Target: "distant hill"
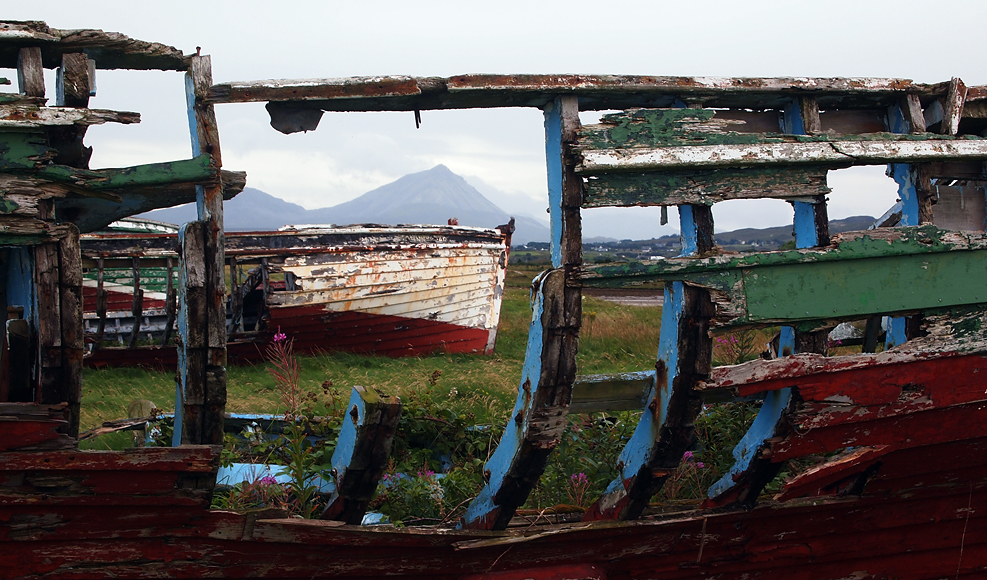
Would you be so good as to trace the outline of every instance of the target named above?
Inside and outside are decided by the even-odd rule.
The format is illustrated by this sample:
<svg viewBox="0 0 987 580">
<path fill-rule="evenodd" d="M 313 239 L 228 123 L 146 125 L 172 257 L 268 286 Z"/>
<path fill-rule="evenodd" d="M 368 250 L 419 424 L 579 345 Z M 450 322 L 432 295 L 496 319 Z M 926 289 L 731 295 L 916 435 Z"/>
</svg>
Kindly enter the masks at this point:
<svg viewBox="0 0 987 580">
<path fill-rule="evenodd" d="M 755 244 L 772 248 L 778 247 L 786 242 L 794 240 L 792 225 L 787 225 L 760 229 L 748 228 L 715 234 L 715 242 L 722 246 L 731 246 L 739 244 L 748 245 Z M 868 216 L 854 216 L 849 218 L 829 220 L 829 230 L 831 234 L 841 233 L 847 231 L 864 230 L 874 223 L 875 218 Z"/>
<path fill-rule="evenodd" d="M 429 170 L 407 175 L 397 180 L 366 193 L 355 199 L 332 207 L 307 210 L 296 204 L 290 203 L 253 188 L 247 188 L 232 200 L 224 204 L 224 226 L 231 231 L 258 230 L 275 230 L 287 224 L 331 224 L 342 225 L 358 223 L 397 224 L 446 224 L 450 218 L 456 218 L 460 225 L 486 227 L 491 228 L 508 222 L 511 216 L 491 202 L 463 179 L 442 164 Z M 516 230 L 513 240 L 516 245 L 534 241 L 548 241 L 549 229 L 533 219 L 521 216 L 516 218 Z M 153 211 L 143 215 L 148 218 L 175 223 L 182 223 L 195 219 L 196 213 L 194 203 L 184 206 Z"/>
</svg>

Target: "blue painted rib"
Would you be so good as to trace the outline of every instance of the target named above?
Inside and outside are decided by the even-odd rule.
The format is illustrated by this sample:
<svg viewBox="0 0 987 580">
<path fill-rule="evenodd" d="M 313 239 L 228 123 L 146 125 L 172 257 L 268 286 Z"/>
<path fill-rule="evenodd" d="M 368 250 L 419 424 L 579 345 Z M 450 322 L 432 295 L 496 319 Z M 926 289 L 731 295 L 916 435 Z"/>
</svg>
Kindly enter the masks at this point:
<svg viewBox="0 0 987 580">
<path fill-rule="evenodd" d="M 501 488 L 518 452 L 527 427 L 527 401 L 534 399 L 538 389 L 542 366 L 543 334 L 542 316 L 544 311 L 544 298 L 543 287 L 550 270 L 538 275 L 533 281 L 532 304 L 532 314 L 522 374 L 515 405 L 502 437 L 496 449 L 484 467 L 489 476 L 487 483 L 470 505 L 458 526 L 462 528 L 465 524 L 480 520 L 497 509 L 494 499 Z M 530 396 L 524 389 L 525 383 L 529 384 Z M 524 419 L 519 423 L 512 418 L 520 416 Z"/>
<path fill-rule="evenodd" d="M 734 464 L 724 476 L 710 487 L 707 497 L 714 498 L 728 491 L 734 484 L 735 479 L 748 469 L 757 451 L 767 439 L 775 435 L 777 423 L 788 404 L 791 396 L 791 388 L 785 388 L 767 393 L 764 401 L 754 421 L 749 429 L 733 450 Z M 795 342 L 794 329 L 790 327 L 781 327 L 779 342 L 779 354 L 787 350 L 792 354 L 795 350 Z"/>
<path fill-rule="evenodd" d="M 680 219 L 680 228 L 681 248 L 680 257 L 693 256 L 698 254 L 698 232 L 695 221 L 693 208 L 690 204 L 677 206 Z"/>
<path fill-rule="evenodd" d="M 796 241 L 796 247 L 800 249 L 811 248 L 819 245 L 817 231 L 815 225 L 815 204 L 804 202 L 794 201 L 794 225 Z"/>
<path fill-rule="evenodd" d="M 919 203 L 916 182 L 916 172 L 910 164 L 888 164 L 887 175 L 893 179 L 898 185 L 898 196 L 901 203 L 901 217 L 900 226 L 919 226 Z M 902 317 L 890 317 L 887 321 L 885 348 L 888 349 L 908 341 L 905 330 L 906 320 Z M 895 104 L 888 109 L 888 129 L 894 133 L 908 133 L 911 129 L 910 124 L 905 117 L 899 105 Z"/>
<path fill-rule="evenodd" d="M 550 222 L 550 235 L 552 264 L 555 269 L 562 266 L 561 246 L 563 225 L 562 220 L 562 194 L 564 166 L 562 138 L 562 109 L 561 100 L 557 98 L 544 108 L 544 122 Z"/>
<path fill-rule="evenodd" d="M 707 497 L 714 498 L 728 491 L 734 484 L 735 479 L 748 469 L 758 449 L 762 447 L 767 439 L 774 436 L 778 422 L 791 397 L 791 388 L 768 392 L 764 401 L 750 428 L 733 450 L 734 464 L 724 476 L 710 487 Z M 794 225 L 797 248 L 808 248 L 818 246 L 819 241 L 815 225 L 816 204 L 801 202 L 794 202 Z M 805 134 L 799 102 L 793 99 L 785 109 L 780 123 L 783 132 L 790 134 Z M 795 333 L 793 328 L 785 326 L 780 329 L 778 353 L 780 357 L 786 350 L 790 354 L 795 354 Z"/>
<path fill-rule="evenodd" d="M 637 475 L 643 466 L 651 460 L 661 427 L 665 421 L 673 383 L 679 371 L 680 364 L 678 348 L 678 328 L 685 311 L 684 296 L 684 282 L 674 281 L 665 285 L 661 329 L 659 338 L 658 359 L 663 362 L 667 373 L 667 379 L 658 392 L 659 381 L 654 382 L 645 401 L 658 400 L 657 415 L 645 408 L 634 432 L 619 456 L 619 462 L 623 464 L 620 476 L 609 484 L 607 494 L 616 491 L 623 486 L 623 482 Z"/>
</svg>

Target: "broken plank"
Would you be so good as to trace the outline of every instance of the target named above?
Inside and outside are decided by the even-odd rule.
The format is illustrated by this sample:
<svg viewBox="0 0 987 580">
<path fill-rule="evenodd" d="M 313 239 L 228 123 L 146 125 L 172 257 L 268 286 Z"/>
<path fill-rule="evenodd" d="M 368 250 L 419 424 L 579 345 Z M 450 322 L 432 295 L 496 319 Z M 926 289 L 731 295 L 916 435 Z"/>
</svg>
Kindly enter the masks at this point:
<svg viewBox="0 0 987 580">
<path fill-rule="evenodd" d="M 976 281 L 986 276 L 984 247 L 987 237 L 983 233 L 943 231 L 931 226 L 844 233 L 834 237 L 834 246 L 816 249 L 741 255 L 719 255 L 703 258 L 673 258 L 654 264 L 633 264 L 594 268 L 583 276 L 585 285 L 621 285 L 635 279 L 684 280 L 714 290 L 719 309 L 715 323 L 722 325 L 760 324 L 863 317 L 873 314 L 885 314 L 984 302 L 987 298 Z"/>
<path fill-rule="evenodd" d="M 397 397 L 384 397 L 365 387 L 354 386 L 332 458 L 332 468 L 335 479 L 335 487 L 320 519 L 342 521 L 346 523 L 356 525 L 361 523 L 371 500 L 376 493 L 379 481 L 388 465 L 393 438 L 400 418 L 401 404 Z"/>
<path fill-rule="evenodd" d="M 96 231 L 119 219 L 158 208 L 175 206 L 196 201 L 196 186 L 188 181 L 166 185 L 140 186 L 110 190 L 122 201 L 114 201 L 102 198 L 70 196 L 60 198 L 55 201 L 55 209 L 63 218 L 75 223 L 83 233 Z M 223 200 L 231 199 L 243 190 L 246 180 L 246 174 L 242 172 L 221 171 L 223 186 Z"/>
<path fill-rule="evenodd" d="M 770 442 L 769 448 L 764 454 L 774 462 L 814 454 L 829 453 L 846 447 L 886 445 L 896 450 L 987 436 L 987 424 L 977 418 L 982 414 L 984 403 L 979 402 L 945 408 L 918 409 L 902 414 L 897 414 L 857 423 L 843 423 L 837 419 L 826 425 L 807 430 L 797 430 L 789 435 Z"/>
<path fill-rule="evenodd" d="M 109 122 L 125 124 L 140 123 L 140 113 L 122 112 L 108 110 L 81 108 L 59 108 L 41 107 L 26 105 L 6 105 L 0 104 L 0 128 L 31 128 L 57 126 L 85 126 L 101 124 Z"/>
<path fill-rule="evenodd" d="M 947 139 L 929 134 L 921 134 L 924 140 L 915 140 L 916 135 L 899 135 L 878 141 L 842 141 L 775 143 L 747 145 L 706 145 L 641 149 L 581 150 L 583 160 L 576 170 L 583 175 L 592 175 L 609 172 L 670 170 L 691 168 L 748 167 L 780 165 L 817 164 L 833 169 L 859 165 L 971 159 L 987 159 L 987 140 L 976 138 Z"/>
<path fill-rule="evenodd" d="M 739 199 L 774 198 L 790 199 L 801 198 L 805 201 L 812 201 L 815 196 L 828 194 L 831 190 L 827 185 L 827 170 L 813 167 L 786 169 L 762 167 L 758 168 L 726 168 L 707 170 L 660 171 L 635 173 L 618 173 L 595 175 L 586 180 L 583 207 L 640 206 L 697 204 L 708 205 L 726 200 Z"/>
<path fill-rule="evenodd" d="M 223 83 L 208 87 L 207 100 L 213 103 L 240 103 L 245 102 L 322 100 L 340 98 L 378 97 L 390 97 L 422 94 L 417 78 L 404 76 L 376 76 L 327 79 L 274 80 Z"/>
<path fill-rule="evenodd" d="M 943 119 L 940 128 L 940 133 L 947 135 L 957 135 L 967 93 L 967 88 L 961 79 L 955 77 L 949 82 L 947 93 L 944 98 L 943 115 Z"/>
<path fill-rule="evenodd" d="M 209 155 L 201 155 L 192 159 L 119 168 L 96 170 L 90 170 L 58 165 L 48 165 L 36 171 L 33 175 L 50 181 L 68 184 L 83 191 L 109 191 L 126 188 L 160 186 L 182 183 L 211 183 L 219 181 L 220 173 L 218 167 L 213 164 Z"/>
</svg>

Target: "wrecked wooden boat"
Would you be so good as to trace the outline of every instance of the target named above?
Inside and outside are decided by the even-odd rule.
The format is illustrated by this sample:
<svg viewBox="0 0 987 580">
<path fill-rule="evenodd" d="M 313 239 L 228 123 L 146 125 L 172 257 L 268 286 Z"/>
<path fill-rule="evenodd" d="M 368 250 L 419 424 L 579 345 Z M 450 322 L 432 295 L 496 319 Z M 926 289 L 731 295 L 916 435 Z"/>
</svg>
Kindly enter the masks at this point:
<svg viewBox="0 0 987 580">
<path fill-rule="evenodd" d="M 266 343 L 279 331 L 293 338 L 296 352 L 324 352 L 339 351 L 390 356 L 418 356 L 436 353 L 492 353 L 495 345 L 513 222 L 493 229 L 458 226 L 288 226 L 276 232 L 228 232 L 225 236 L 226 273 L 232 284 L 227 312 L 229 362 L 262 361 Z M 176 321 L 178 258 L 177 235 L 132 233 L 95 234 L 81 237 L 84 274 L 84 321 L 90 349 L 85 361 L 90 365 L 175 365 L 174 330 Z"/>
<path fill-rule="evenodd" d="M 45 177 L 83 169 L 54 169 L 13 150 L 25 168 L 4 169 L 3 178 L 25 184 L 0 218 L 8 322 L 3 357 L 3 398 L 0 416 L 0 578 L 212 577 L 342 578 L 392 576 L 411 578 L 909 579 L 982 578 L 987 567 L 987 318 L 987 233 L 935 227 L 931 207 L 948 186 L 983 188 L 987 87 L 967 87 L 958 79 L 930 86 L 899 79 L 741 79 L 664 77 L 477 75 L 444 78 L 390 77 L 212 84 L 208 58 L 95 31 L 57 31 L 35 22 L 0 25 L 0 59 L 19 70 L 21 95 L 6 98 L 46 119 L 91 116 L 81 103 L 58 103 L 68 110 L 42 108 L 31 82 L 46 65 L 84 74 L 88 57 L 100 65 L 185 69 L 194 151 L 209 162 L 185 182 L 198 185 L 200 220 L 183 226 L 179 239 L 179 358 L 174 447 L 107 451 L 77 450 L 82 356 L 81 260 L 77 233 L 88 207 L 112 203 Z M 455 528 L 413 528 L 358 525 L 380 477 L 400 403 L 357 388 L 333 460 L 337 484 L 324 520 L 302 520 L 274 511 L 239 513 L 210 510 L 226 401 L 226 313 L 219 142 L 213 106 L 240 101 L 267 101 L 275 129 L 314 130 L 322 110 L 423 110 L 526 105 L 544 110 L 554 267 L 534 279 L 529 343 L 515 411 L 486 467 L 486 483 Z M 567 415 L 637 403 L 641 420 L 615 467 L 619 475 L 578 521 L 522 522 L 514 519 L 563 434 Z M 666 282 L 662 326 L 654 368 L 576 380 L 582 285 L 609 286 L 647 278 Z M 735 466 L 710 489 L 705 505 L 675 512 L 650 512 L 649 504 L 694 440 L 694 421 L 704 406 L 737 397 L 760 398 L 760 412 L 734 452 Z M 655 264 L 585 268 L 581 259 L 580 213 L 583 207 L 677 205 L 682 233 L 682 256 Z M 888 164 L 902 200 L 901 226 L 829 236 L 826 209 L 826 171 L 865 163 Z M 760 197 L 785 199 L 794 205 L 795 250 L 729 256 L 713 246 L 712 203 Z M 712 334 L 745 327 L 781 327 L 775 358 L 712 368 Z M 885 344 L 838 356 L 828 352 L 828 330 L 844 321 L 867 321 L 888 316 Z M 0 139 L 17 139 L 53 129 L 20 121 L 0 126 Z M 598 125 L 580 127 L 579 110 L 617 109 Z M 80 213 L 58 213 L 67 198 Z M 793 462 L 817 457 L 809 469 Z M 123 186 L 101 190 L 123 197 Z"/>
</svg>

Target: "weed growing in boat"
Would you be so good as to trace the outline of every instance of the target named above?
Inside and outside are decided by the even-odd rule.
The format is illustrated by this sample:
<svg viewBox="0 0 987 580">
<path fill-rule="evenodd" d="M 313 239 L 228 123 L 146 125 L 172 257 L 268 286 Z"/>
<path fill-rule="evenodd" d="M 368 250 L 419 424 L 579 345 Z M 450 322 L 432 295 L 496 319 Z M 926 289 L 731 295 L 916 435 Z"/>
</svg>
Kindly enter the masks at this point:
<svg viewBox="0 0 987 580">
<path fill-rule="evenodd" d="M 589 480 L 584 472 L 571 474 L 569 485 L 570 485 L 569 496 L 570 503 L 577 506 L 585 507 L 584 503 L 586 497 L 586 493 L 589 487 Z"/>
<path fill-rule="evenodd" d="M 638 421 L 639 413 L 629 413 L 586 415 L 571 415 L 568 419 L 568 426 L 559 445 L 551 455 L 545 471 L 524 505 L 525 508 L 540 511 L 546 508 L 560 508 L 577 511 L 585 508 L 584 501 L 590 502 L 601 494 L 618 474 L 616 467 L 619 455 L 629 439 Z M 574 494 L 574 483 L 578 484 L 578 494 Z M 573 474 L 577 474 L 577 481 L 572 481 Z"/>
<path fill-rule="evenodd" d="M 713 481 L 710 475 L 711 470 L 707 468 L 704 462 L 697 460 L 694 453 L 690 451 L 686 451 L 677 467 L 668 477 L 662 488 L 662 493 L 667 499 L 690 500 L 702 499 L 705 488 Z"/>
<path fill-rule="evenodd" d="M 214 508 L 236 511 L 268 507 L 282 508 L 286 507 L 286 501 L 285 488 L 272 476 L 264 476 L 251 481 L 240 482 L 226 493 L 217 494 L 213 504 Z"/>
<path fill-rule="evenodd" d="M 761 332 L 757 329 L 741 329 L 728 334 L 714 337 L 714 350 L 713 357 L 714 365 L 736 365 L 757 358 Z"/>
</svg>

